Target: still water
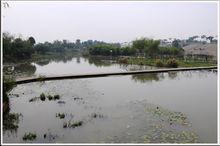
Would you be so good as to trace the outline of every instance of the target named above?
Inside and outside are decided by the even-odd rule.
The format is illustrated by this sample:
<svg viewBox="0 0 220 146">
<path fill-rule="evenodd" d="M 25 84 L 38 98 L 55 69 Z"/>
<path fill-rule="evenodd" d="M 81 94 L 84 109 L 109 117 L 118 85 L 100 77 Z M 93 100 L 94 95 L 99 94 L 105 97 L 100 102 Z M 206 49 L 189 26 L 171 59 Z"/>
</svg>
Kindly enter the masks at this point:
<svg viewBox="0 0 220 146">
<path fill-rule="evenodd" d="M 18 64 L 9 65 L 4 67 L 5 72 L 6 71 L 10 70 L 10 72 L 12 67 L 13 69 L 13 74 L 18 78 L 30 77 L 35 76 L 47 76 L 75 74 L 99 73 L 108 72 L 130 71 L 135 70 L 141 70 L 154 69 L 155 67 L 148 66 L 130 65 L 118 64 L 115 59 L 111 58 L 95 57 L 90 58 L 78 57 L 72 57 L 66 60 L 43 60 L 36 62 L 29 62 Z"/>
<path fill-rule="evenodd" d="M 21 143 L 25 142 L 44 143 L 168 143 L 217 143 L 217 73 L 209 71 L 189 71 L 187 72 L 177 72 L 154 74 L 146 74 L 82 79 L 52 81 L 31 83 L 19 85 L 10 92 L 10 113 L 19 113 L 18 129 L 10 131 L 3 131 L 3 142 L 8 143 Z M 39 74 L 50 75 L 55 72 L 59 74 L 68 73 L 68 63 L 53 70 L 55 64 L 65 64 L 62 62 L 53 62 L 43 66 L 39 66 L 35 63 L 36 69 L 35 74 Z M 31 102 L 29 100 L 35 97 L 39 97 L 42 92 L 48 95 L 60 94 L 60 100 L 50 100 L 46 99 L 45 101 L 38 100 Z M 25 141 L 22 139 L 25 133 L 36 133 L 37 137 L 34 141 Z M 113 63 L 104 71 L 114 71 L 109 68 L 117 70 L 126 70 L 118 64 Z M 74 58 L 70 63 L 72 67 L 70 70 L 78 72 L 77 66 L 77 62 Z M 83 123 L 79 126 L 67 126 L 78 121 Z M 62 113 L 66 116 L 62 118 L 57 117 L 57 113 Z M 99 67 L 96 66 L 93 71 L 99 71 Z M 89 63 L 85 59 L 84 65 Z M 87 72 L 86 68 L 83 72 Z M 84 68 L 79 66 L 78 68 Z"/>
</svg>

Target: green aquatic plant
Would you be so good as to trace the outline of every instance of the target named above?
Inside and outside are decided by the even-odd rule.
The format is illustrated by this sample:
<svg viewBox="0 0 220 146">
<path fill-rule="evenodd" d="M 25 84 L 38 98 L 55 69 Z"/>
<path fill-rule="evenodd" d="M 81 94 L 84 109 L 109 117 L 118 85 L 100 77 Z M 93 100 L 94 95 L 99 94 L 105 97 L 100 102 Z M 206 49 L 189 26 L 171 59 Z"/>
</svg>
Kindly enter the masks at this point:
<svg viewBox="0 0 220 146">
<path fill-rule="evenodd" d="M 56 117 L 59 117 L 61 119 L 65 118 L 65 114 L 63 113 L 56 113 Z"/>
<path fill-rule="evenodd" d="M 60 99 L 60 95 L 54 95 L 54 100 L 56 100 Z"/>
<path fill-rule="evenodd" d="M 75 128 L 83 125 L 83 121 L 77 121 L 73 122 L 69 121 L 68 123 L 66 122 L 63 123 L 63 128 Z"/>
<path fill-rule="evenodd" d="M 158 58 L 155 62 L 156 67 L 163 67 L 164 66 L 163 62 L 159 59 Z"/>
<path fill-rule="evenodd" d="M 41 93 L 40 98 L 42 101 L 45 101 L 46 97 L 44 93 Z"/>
<path fill-rule="evenodd" d="M 158 106 L 148 106 L 146 109 L 146 111 L 151 113 L 155 116 L 157 116 L 162 119 L 166 119 L 166 121 L 170 122 L 170 124 L 171 126 L 173 122 L 174 122 L 184 125 L 190 125 L 189 121 L 188 120 L 186 115 L 180 112 L 174 112 L 170 111 Z"/>
<path fill-rule="evenodd" d="M 104 116 L 102 114 L 92 113 L 91 116 L 93 118 L 103 118 Z"/>
<path fill-rule="evenodd" d="M 122 57 L 124 58 L 119 58 L 118 62 L 124 64 L 128 64 L 128 58 Z"/>
<path fill-rule="evenodd" d="M 83 122 L 84 121 L 76 121 L 74 122 L 69 126 L 73 128 L 77 127 L 82 126 Z"/>
<path fill-rule="evenodd" d="M 41 82 L 45 81 L 46 76 L 40 75 L 37 80 Z"/>
<path fill-rule="evenodd" d="M 30 133 L 27 134 L 26 132 L 25 135 L 24 134 L 23 139 L 24 141 L 29 140 L 31 141 L 36 139 L 37 135 L 33 133 L 28 132 Z"/>
<path fill-rule="evenodd" d="M 29 102 L 33 102 L 38 100 L 39 98 L 41 101 L 45 101 L 46 100 L 46 96 L 48 100 L 56 100 L 60 99 L 60 95 L 56 95 L 52 96 L 53 95 L 47 95 L 47 96 L 43 93 L 41 93 L 39 97 L 35 97 L 30 99 Z"/>
<path fill-rule="evenodd" d="M 35 98 L 31 98 L 29 101 L 29 102 L 33 102 L 39 99 L 39 97 L 33 97 Z"/>
<path fill-rule="evenodd" d="M 190 130 L 170 129 L 165 126 L 162 124 L 154 124 L 149 127 L 147 133 L 146 131 L 146 135 L 142 136 L 144 143 L 194 143 L 198 142 L 198 136 L 195 132 Z"/>
<path fill-rule="evenodd" d="M 177 60 L 173 58 L 174 59 L 168 59 L 166 63 L 166 67 L 170 67 L 177 68 L 179 64 L 178 64 Z"/>
<path fill-rule="evenodd" d="M 48 100 L 52 100 L 53 98 L 53 96 L 51 95 L 49 95 L 47 96 Z"/>
</svg>

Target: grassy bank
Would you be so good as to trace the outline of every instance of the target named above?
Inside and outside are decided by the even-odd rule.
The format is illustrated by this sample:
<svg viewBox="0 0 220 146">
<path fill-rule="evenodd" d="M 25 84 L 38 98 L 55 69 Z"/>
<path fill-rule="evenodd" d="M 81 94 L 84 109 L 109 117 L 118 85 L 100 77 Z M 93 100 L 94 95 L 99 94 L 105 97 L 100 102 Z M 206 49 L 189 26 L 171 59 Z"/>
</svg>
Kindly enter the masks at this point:
<svg viewBox="0 0 220 146">
<path fill-rule="evenodd" d="M 189 59 L 187 60 L 175 58 L 176 61 L 178 65 L 178 67 L 202 67 L 211 66 L 215 66 L 218 64 L 213 61 L 207 61 L 207 62 L 205 61 Z M 130 57 L 126 59 L 128 60 L 123 62 L 126 64 L 131 64 L 142 65 L 157 66 L 157 61 L 158 59 L 146 58 L 145 58 Z M 166 65 L 169 59 L 160 59 L 159 58 L 160 62 L 165 65 L 165 63 Z"/>
</svg>

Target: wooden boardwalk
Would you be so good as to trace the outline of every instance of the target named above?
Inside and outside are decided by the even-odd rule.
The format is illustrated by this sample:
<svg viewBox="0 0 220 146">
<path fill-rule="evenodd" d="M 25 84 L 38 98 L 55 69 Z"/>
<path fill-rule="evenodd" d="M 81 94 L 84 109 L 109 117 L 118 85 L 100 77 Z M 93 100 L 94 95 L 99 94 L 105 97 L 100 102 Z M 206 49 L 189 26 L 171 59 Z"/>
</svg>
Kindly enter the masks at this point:
<svg viewBox="0 0 220 146">
<path fill-rule="evenodd" d="M 154 73 L 161 73 L 165 72 L 180 71 L 185 71 L 202 70 L 217 70 L 217 66 L 213 66 L 209 67 L 200 67 L 182 68 L 168 68 L 164 69 L 146 70 L 132 71 L 120 72 L 96 73 L 85 74 L 73 75 L 56 76 L 34 77 L 30 78 L 18 79 L 16 81 L 17 84 L 21 84 L 33 82 L 49 81 L 54 80 L 72 79 L 82 78 L 86 78 L 103 77 L 108 76 L 125 75 L 139 74 Z"/>
</svg>

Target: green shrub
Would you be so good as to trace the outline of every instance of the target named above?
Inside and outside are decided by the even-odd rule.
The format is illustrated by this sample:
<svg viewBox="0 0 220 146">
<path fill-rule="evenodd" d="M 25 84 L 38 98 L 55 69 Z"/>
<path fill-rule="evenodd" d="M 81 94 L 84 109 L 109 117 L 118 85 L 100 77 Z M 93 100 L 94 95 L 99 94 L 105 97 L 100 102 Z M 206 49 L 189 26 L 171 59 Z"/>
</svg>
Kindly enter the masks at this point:
<svg viewBox="0 0 220 146">
<path fill-rule="evenodd" d="M 119 63 L 128 64 L 128 58 L 121 58 L 117 61 L 119 61 Z"/>
<path fill-rule="evenodd" d="M 172 58 L 174 59 L 168 59 L 166 63 L 166 67 L 170 67 L 177 68 L 178 66 L 178 61 L 177 63 L 176 59 Z"/>
<path fill-rule="evenodd" d="M 9 101 L 8 94 L 16 85 L 15 80 L 12 76 L 3 76 L 3 102 L 8 102 Z"/>
<path fill-rule="evenodd" d="M 144 65 L 144 63 L 145 62 L 141 61 L 137 64 L 142 65 Z"/>
<path fill-rule="evenodd" d="M 164 66 L 163 62 L 159 59 L 157 59 L 155 63 L 156 65 L 156 67 L 163 67 Z"/>
</svg>

